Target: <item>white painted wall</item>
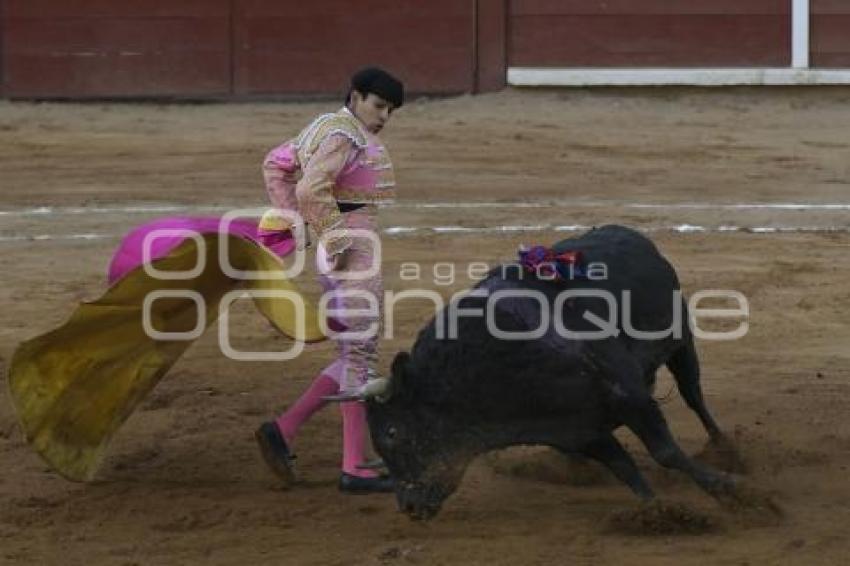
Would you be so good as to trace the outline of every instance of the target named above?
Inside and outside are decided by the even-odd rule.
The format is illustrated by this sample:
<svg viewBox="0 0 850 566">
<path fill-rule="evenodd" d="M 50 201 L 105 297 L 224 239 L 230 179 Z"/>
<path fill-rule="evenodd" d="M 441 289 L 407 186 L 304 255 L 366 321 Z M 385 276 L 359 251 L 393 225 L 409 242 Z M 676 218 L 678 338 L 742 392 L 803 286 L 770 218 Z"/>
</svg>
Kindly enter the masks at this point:
<svg viewBox="0 0 850 566">
<path fill-rule="evenodd" d="M 792 0 L 792 40 L 791 67 L 773 68 L 549 68 L 509 67 L 507 71 L 507 81 L 510 86 L 628 86 L 683 85 L 712 86 L 743 85 L 825 85 L 850 84 L 850 69 L 809 69 L 810 39 L 810 0 Z"/>
<path fill-rule="evenodd" d="M 810 0 L 792 0 L 792 67 L 797 69 L 809 67 L 810 40 Z"/>
<path fill-rule="evenodd" d="M 603 86 L 607 85 L 626 86 L 694 85 L 701 86 L 755 85 L 825 85 L 850 84 L 850 69 L 740 68 L 576 68 L 564 69 L 542 68 L 509 68 L 507 77 L 509 85 L 520 86 Z"/>
</svg>

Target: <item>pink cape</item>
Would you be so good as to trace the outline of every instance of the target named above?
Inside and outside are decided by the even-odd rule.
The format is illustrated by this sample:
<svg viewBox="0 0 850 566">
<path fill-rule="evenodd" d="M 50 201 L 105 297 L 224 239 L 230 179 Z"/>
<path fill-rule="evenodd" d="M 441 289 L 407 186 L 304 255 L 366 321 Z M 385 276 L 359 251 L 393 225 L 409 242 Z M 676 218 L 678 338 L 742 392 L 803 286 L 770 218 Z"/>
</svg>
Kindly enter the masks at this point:
<svg viewBox="0 0 850 566">
<path fill-rule="evenodd" d="M 261 244 L 281 257 L 289 255 L 295 249 L 295 243 L 289 232 L 272 232 L 259 229 L 255 220 L 237 218 L 225 224 L 220 217 L 168 217 L 151 221 L 135 228 L 125 236 L 111 259 L 108 270 L 108 283 L 111 285 L 144 263 L 144 244 L 146 237 L 156 231 L 180 231 L 173 234 L 164 233 L 151 238 L 149 242 L 149 260 L 155 260 L 166 256 L 193 233 L 201 234 L 220 233 L 234 235 Z"/>
<path fill-rule="evenodd" d="M 145 238 L 154 231 L 180 231 L 181 233 L 159 235 L 149 241 L 149 259 L 152 261 L 166 256 L 192 234 L 224 233 L 236 236 L 258 243 L 282 258 L 288 256 L 295 248 L 295 242 L 290 232 L 271 231 L 259 229 L 256 221 L 248 219 L 235 219 L 226 224 L 220 217 L 168 217 L 150 221 L 135 228 L 124 237 L 109 264 L 107 278 L 109 286 L 143 264 L 145 259 Z M 328 317 L 328 327 L 335 332 L 343 332 L 347 329 L 346 325 L 337 319 Z"/>
</svg>

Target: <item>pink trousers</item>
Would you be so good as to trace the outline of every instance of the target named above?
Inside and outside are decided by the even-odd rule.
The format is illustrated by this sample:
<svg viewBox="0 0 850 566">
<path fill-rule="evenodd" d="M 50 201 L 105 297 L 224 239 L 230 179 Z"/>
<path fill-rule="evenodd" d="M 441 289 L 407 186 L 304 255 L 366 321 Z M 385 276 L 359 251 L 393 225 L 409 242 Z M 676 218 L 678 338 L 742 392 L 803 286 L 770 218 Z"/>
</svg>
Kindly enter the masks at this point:
<svg viewBox="0 0 850 566">
<path fill-rule="evenodd" d="M 366 383 L 368 370 L 377 362 L 377 347 L 383 311 L 383 284 L 381 273 L 376 207 L 368 206 L 345 214 L 348 229 L 368 231 L 375 235 L 372 239 L 353 234 L 351 247 L 346 250 L 346 264 L 343 270 L 322 276 L 321 281 L 325 293 L 329 295 L 328 307 L 336 310 L 332 317 L 345 326 L 345 332 L 335 337 L 338 353 L 336 359 L 321 372 L 297 402 L 275 420 L 288 444 L 293 444 L 300 426 L 326 404 L 321 398 L 343 390 L 353 390 Z M 365 460 L 367 441 L 366 409 L 362 402 L 341 403 L 343 423 L 343 472 L 363 477 L 375 476 L 375 472 L 356 468 Z M 354 309 L 371 312 L 354 315 L 343 312 Z"/>
</svg>

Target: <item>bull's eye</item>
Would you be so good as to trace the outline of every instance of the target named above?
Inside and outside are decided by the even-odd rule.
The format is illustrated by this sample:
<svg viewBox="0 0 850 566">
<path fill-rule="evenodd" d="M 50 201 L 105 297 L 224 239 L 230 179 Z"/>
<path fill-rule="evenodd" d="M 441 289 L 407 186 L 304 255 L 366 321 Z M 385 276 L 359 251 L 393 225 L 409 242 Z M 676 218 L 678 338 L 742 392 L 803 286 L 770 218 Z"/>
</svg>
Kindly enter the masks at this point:
<svg viewBox="0 0 850 566">
<path fill-rule="evenodd" d="M 397 430 L 394 426 L 390 426 L 386 429 L 385 433 L 387 440 L 392 441 L 396 439 L 397 434 Z"/>
</svg>

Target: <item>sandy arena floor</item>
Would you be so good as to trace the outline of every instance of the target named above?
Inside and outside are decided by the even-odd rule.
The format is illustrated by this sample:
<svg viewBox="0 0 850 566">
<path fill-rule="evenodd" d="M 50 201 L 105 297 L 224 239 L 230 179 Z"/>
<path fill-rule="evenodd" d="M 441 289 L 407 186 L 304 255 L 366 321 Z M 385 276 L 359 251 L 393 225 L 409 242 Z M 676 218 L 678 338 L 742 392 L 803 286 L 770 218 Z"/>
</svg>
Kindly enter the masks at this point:
<svg viewBox="0 0 850 566">
<path fill-rule="evenodd" d="M 592 225 L 615 222 L 646 229 L 677 268 L 687 292 L 715 288 L 741 290 L 751 302 L 750 331 L 741 341 L 699 343 L 707 401 L 723 427 L 736 438 L 749 469 L 744 481 L 768 493 L 782 510 L 781 516 L 765 508 L 723 509 L 681 475 L 660 469 L 632 436 L 621 435 L 661 497 L 708 526 L 702 534 L 658 534 L 651 519 L 630 532 L 612 519 L 637 508 L 633 495 L 601 469 L 571 463 L 545 450 L 517 449 L 478 460 L 436 520 L 422 525 L 397 512 L 393 496 L 345 497 L 336 491 L 340 446 L 339 413 L 331 406 L 304 427 L 297 447 L 303 485 L 281 492 L 258 456 L 251 433 L 259 423 L 286 406 L 332 356 L 329 344 L 317 345 L 287 364 L 233 362 L 221 355 L 212 332 L 193 347 L 120 432 L 95 484 L 71 484 L 49 470 L 22 440 L 4 387 L 0 392 L 0 563 L 53 564 L 507 564 L 845 564 L 850 551 L 846 528 L 850 521 L 850 159 L 848 89 L 516 91 L 443 100 L 413 100 L 394 117 L 385 136 L 396 163 L 402 201 L 384 211 L 387 288 L 434 288 L 446 296 L 472 284 L 465 271 L 470 262 L 510 260 L 518 243 L 549 243 Z M 0 299 L 5 321 L 0 330 L 0 363 L 4 368 L 17 344 L 64 321 L 78 302 L 101 294 L 108 255 L 124 231 L 149 218 L 177 213 L 206 214 L 265 204 L 259 165 L 265 151 L 334 103 L 195 105 L 32 104 L 0 102 Z M 662 405 L 675 434 L 689 452 L 698 452 L 706 439 L 696 419 L 673 391 Z M 383 363 L 409 344 L 429 315 L 426 304 L 402 303 L 395 315 L 400 331 L 383 345 Z M 232 323 L 243 347 L 279 349 L 283 344 L 253 310 L 243 309 Z M 403 261 L 420 261 L 425 269 L 419 282 L 402 281 L 398 271 Z M 662 374 L 656 395 L 666 397 L 672 380 Z M 441 285 L 448 269 L 441 261 L 456 266 L 455 282 Z"/>
</svg>

